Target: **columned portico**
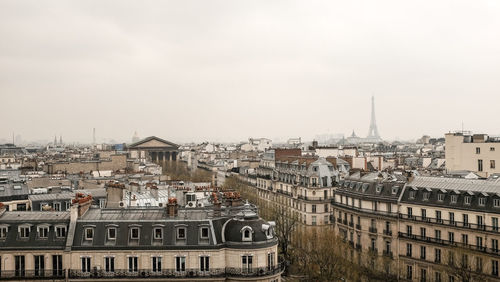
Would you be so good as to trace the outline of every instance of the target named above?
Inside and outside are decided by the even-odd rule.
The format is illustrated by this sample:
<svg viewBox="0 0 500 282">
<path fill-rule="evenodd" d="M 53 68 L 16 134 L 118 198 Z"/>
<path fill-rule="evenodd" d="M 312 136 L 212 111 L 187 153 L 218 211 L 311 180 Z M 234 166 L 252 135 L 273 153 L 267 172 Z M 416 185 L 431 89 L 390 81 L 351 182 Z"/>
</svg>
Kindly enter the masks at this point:
<svg viewBox="0 0 500 282">
<path fill-rule="evenodd" d="M 157 162 L 176 161 L 178 153 L 178 145 L 160 138 L 152 136 L 140 141 L 130 145 L 129 147 L 129 151 L 132 158 L 138 158 L 144 161 L 148 160 L 153 162 Z"/>
</svg>

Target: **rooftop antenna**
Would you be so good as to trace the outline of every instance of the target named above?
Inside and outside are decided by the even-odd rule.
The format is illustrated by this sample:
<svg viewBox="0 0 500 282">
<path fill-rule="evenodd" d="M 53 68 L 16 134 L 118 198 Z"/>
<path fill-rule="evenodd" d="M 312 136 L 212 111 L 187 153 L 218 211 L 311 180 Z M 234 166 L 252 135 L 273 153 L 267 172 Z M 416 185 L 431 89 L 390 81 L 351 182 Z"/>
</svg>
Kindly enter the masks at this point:
<svg viewBox="0 0 500 282">
<path fill-rule="evenodd" d="M 96 143 L 96 138 L 95 133 L 96 131 L 94 127 L 93 129 L 93 145 L 97 144 Z"/>
</svg>

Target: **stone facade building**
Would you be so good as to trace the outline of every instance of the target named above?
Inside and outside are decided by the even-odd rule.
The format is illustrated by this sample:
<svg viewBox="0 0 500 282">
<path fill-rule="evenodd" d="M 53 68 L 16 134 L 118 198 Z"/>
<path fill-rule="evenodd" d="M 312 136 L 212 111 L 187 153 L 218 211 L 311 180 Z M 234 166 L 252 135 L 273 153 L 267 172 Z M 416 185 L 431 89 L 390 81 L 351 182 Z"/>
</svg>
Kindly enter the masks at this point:
<svg viewBox="0 0 500 282">
<path fill-rule="evenodd" d="M 250 206 L 217 209 L 211 208 L 186 209 L 180 208 L 174 203 L 169 203 L 166 208 L 104 209 L 90 207 L 91 197 L 82 197 L 74 199 L 70 210 L 57 212 L 39 211 L 24 212 L 0 210 L 0 279 L 17 280 L 43 279 L 61 281 L 101 280 L 118 281 L 143 280 L 162 281 L 168 279 L 183 281 L 279 281 L 283 269 L 277 258 L 277 239 L 274 233 L 274 223 L 261 220 Z"/>
</svg>

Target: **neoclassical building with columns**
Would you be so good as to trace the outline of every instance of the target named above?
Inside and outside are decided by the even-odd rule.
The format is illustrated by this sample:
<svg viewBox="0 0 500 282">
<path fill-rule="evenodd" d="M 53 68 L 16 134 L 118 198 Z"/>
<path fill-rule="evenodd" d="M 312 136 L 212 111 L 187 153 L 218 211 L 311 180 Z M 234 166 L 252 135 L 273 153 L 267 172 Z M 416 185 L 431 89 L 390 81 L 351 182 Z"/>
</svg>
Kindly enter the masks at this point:
<svg viewBox="0 0 500 282">
<path fill-rule="evenodd" d="M 146 160 L 154 162 L 175 161 L 178 159 L 179 145 L 154 136 L 150 136 L 140 141 L 134 143 L 128 146 L 128 151 L 131 158 L 145 161 Z"/>
</svg>

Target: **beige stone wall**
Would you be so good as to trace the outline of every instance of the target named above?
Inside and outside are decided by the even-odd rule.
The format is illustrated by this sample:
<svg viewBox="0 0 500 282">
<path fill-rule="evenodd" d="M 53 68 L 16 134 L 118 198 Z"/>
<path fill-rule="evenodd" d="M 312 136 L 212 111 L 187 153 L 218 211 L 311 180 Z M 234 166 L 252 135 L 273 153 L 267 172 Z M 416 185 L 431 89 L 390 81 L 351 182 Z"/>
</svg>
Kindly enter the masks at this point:
<svg viewBox="0 0 500 282">
<path fill-rule="evenodd" d="M 91 171 L 104 170 L 110 170 L 114 171 L 124 169 L 127 167 L 127 158 L 125 154 L 119 155 L 111 155 L 111 160 L 107 160 L 84 162 L 78 162 L 60 163 L 48 164 L 47 171 L 49 173 L 55 173 L 59 171 L 70 173 L 77 173 L 81 172 L 88 173 Z"/>
</svg>

